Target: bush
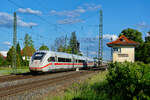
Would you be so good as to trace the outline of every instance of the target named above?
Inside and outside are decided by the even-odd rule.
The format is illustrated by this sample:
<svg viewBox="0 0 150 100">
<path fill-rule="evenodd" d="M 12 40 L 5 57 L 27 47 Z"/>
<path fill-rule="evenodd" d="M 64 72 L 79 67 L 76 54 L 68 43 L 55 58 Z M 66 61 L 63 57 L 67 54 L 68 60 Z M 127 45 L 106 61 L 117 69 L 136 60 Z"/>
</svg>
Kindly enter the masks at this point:
<svg viewBox="0 0 150 100">
<path fill-rule="evenodd" d="M 107 76 L 108 85 L 110 90 L 109 93 L 109 95 L 113 98 L 111 99 L 129 100 L 133 99 L 135 100 L 140 99 L 145 100 L 150 99 L 150 66 L 143 63 L 138 62 L 136 63 L 131 63 L 127 62 L 123 63 L 119 63 L 115 62 L 117 63 L 110 63 L 109 66 L 109 72 Z"/>
<path fill-rule="evenodd" d="M 139 62 L 133 63 L 126 62 L 124 63 L 119 63 L 115 62 L 117 63 L 110 63 L 109 66 L 108 71 L 106 71 L 96 75 L 96 78 L 95 76 L 88 80 L 83 83 L 79 84 L 75 84 L 69 89 L 65 92 L 65 95 L 63 99 L 61 100 L 150 100 L 150 65 Z M 53 99 L 56 100 L 60 100 L 58 99 Z"/>
</svg>

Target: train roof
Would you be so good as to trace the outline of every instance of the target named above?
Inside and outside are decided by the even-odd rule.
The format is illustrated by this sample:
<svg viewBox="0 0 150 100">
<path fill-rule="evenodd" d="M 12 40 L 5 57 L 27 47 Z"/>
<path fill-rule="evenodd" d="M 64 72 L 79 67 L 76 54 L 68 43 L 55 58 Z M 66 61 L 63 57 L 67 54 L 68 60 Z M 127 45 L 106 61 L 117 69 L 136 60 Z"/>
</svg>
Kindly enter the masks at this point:
<svg viewBox="0 0 150 100">
<path fill-rule="evenodd" d="M 73 56 L 76 60 L 77 58 L 83 60 L 85 59 L 93 61 L 93 59 L 85 56 L 79 56 L 74 54 L 70 54 L 62 52 L 51 51 L 45 50 L 39 50 L 35 52 L 41 52 L 50 53 L 56 55 L 54 54 L 59 55 L 64 57 L 68 57 L 71 58 Z"/>
</svg>

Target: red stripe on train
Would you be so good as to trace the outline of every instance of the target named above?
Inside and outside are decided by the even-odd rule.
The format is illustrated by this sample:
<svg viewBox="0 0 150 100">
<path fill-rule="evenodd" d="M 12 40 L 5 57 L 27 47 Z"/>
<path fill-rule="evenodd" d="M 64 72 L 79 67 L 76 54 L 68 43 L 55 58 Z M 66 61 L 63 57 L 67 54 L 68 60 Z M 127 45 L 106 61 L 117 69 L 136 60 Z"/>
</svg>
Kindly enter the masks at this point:
<svg viewBox="0 0 150 100">
<path fill-rule="evenodd" d="M 53 65 L 84 65 L 81 63 L 56 63 Z"/>
<path fill-rule="evenodd" d="M 32 69 L 41 69 L 46 67 L 50 65 L 52 65 L 52 63 L 50 63 L 42 67 L 29 67 Z"/>
<path fill-rule="evenodd" d="M 83 65 L 83 63 L 54 63 L 54 65 Z M 52 65 L 52 63 L 50 63 L 42 67 L 29 67 L 32 69 L 40 69 L 50 66 L 48 65 Z M 93 63 L 89 63 L 88 65 L 93 65 Z"/>
</svg>

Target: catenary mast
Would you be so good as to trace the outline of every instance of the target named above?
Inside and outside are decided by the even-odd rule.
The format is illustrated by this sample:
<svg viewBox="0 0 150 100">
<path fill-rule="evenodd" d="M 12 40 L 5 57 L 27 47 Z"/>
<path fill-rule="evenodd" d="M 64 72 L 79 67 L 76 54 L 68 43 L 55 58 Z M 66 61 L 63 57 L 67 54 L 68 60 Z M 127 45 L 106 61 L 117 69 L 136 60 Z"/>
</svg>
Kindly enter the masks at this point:
<svg viewBox="0 0 150 100">
<path fill-rule="evenodd" d="M 98 56 L 98 66 L 101 66 L 103 61 L 103 12 L 101 8 L 100 13 L 100 18 L 99 31 L 99 43 Z"/>
</svg>

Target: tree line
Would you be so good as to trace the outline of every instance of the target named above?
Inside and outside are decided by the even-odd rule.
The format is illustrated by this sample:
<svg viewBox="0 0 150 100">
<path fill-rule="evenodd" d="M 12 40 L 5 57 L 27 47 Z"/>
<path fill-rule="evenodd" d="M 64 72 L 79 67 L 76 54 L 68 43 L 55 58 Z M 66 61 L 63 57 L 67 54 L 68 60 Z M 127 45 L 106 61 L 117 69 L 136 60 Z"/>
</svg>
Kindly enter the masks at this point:
<svg viewBox="0 0 150 100">
<path fill-rule="evenodd" d="M 150 63 L 150 51 L 149 53 L 150 49 L 150 31 L 147 32 L 147 35 L 144 40 L 142 37 L 142 33 L 135 29 L 127 28 L 128 29 L 124 29 L 120 34 L 120 35 L 124 35 L 129 39 L 140 43 L 140 45 L 139 46 L 135 48 L 135 61 L 138 61 L 143 62 L 147 64 L 148 63 Z"/>
<path fill-rule="evenodd" d="M 67 35 L 66 37 L 57 37 L 54 42 L 55 43 L 51 46 L 51 50 L 53 51 L 64 52 L 74 54 L 81 55 L 80 48 L 80 44 L 78 40 L 77 39 L 76 34 L 77 33 L 73 32 L 71 33 L 71 37 L 68 39 Z M 34 44 L 32 38 L 29 34 L 26 34 L 24 38 L 24 46 L 22 50 L 21 49 L 19 42 L 17 43 L 16 50 L 16 65 L 17 67 L 24 66 L 28 66 L 30 57 L 31 57 L 36 50 L 34 47 Z M 7 57 L 5 58 L 4 58 L 1 53 L 0 56 L 0 66 L 8 66 L 8 65 L 12 66 L 13 52 L 14 47 L 12 46 L 7 53 Z M 42 44 L 38 50 L 49 50 L 48 46 L 47 46 L 43 44 L 43 46 Z"/>
<path fill-rule="evenodd" d="M 51 46 L 51 50 L 53 51 L 62 52 L 70 53 L 71 54 L 82 55 L 80 51 L 80 44 L 78 40 L 77 39 L 75 31 L 74 33 L 73 31 L 69 40 L 67 36 L 63 37 L 59 37 L 55 39 L 54 45 Z"/>
<path fill-rule="evenodd" d="M 140 61 L 145 63 L 149 63 L 150 61 L 150 51 L 149 53 L 150 47 L 150 30 L 144 40 L 142 37 L 142 33 L 135 29 L 128 28 L 121 31 L 120 35 L 124 35 L 129 39 L 140 43 L 140 45 L 139 46 L 135 48 L 135 59 L 136 61 Z M 55 40 L 53 46 L 52 44 L 50 50 L 60 52 L 64 52 L 72 54 L 82 55 L 80 51 L 80 44 L 78 40 L 75 32 L 72 32 L 70 38 L 69 38 L 66 36 L 57 37 Z M 34 47 L 34 44 L 32 38 L 29 34 L 26 34 L 24 38 L 24 46 L 22 50 L 21 49 L 19 42 L 17 43 L 16 50 L 16 58 L 17 66 L 27 66 L 29 62 L 30 57 L 31 57 L 36 50 Z M 5 59 L 0 53 L 0 66 L 3 65 L 12 65 L 13 51 L 13 45 L 9 50 L 7 54 L 7 56 Z M 48 46 L 47 46 L 43 44 L 43 46 L 42 44 L 38 50 L 49 50 Z"/>
</svg>

